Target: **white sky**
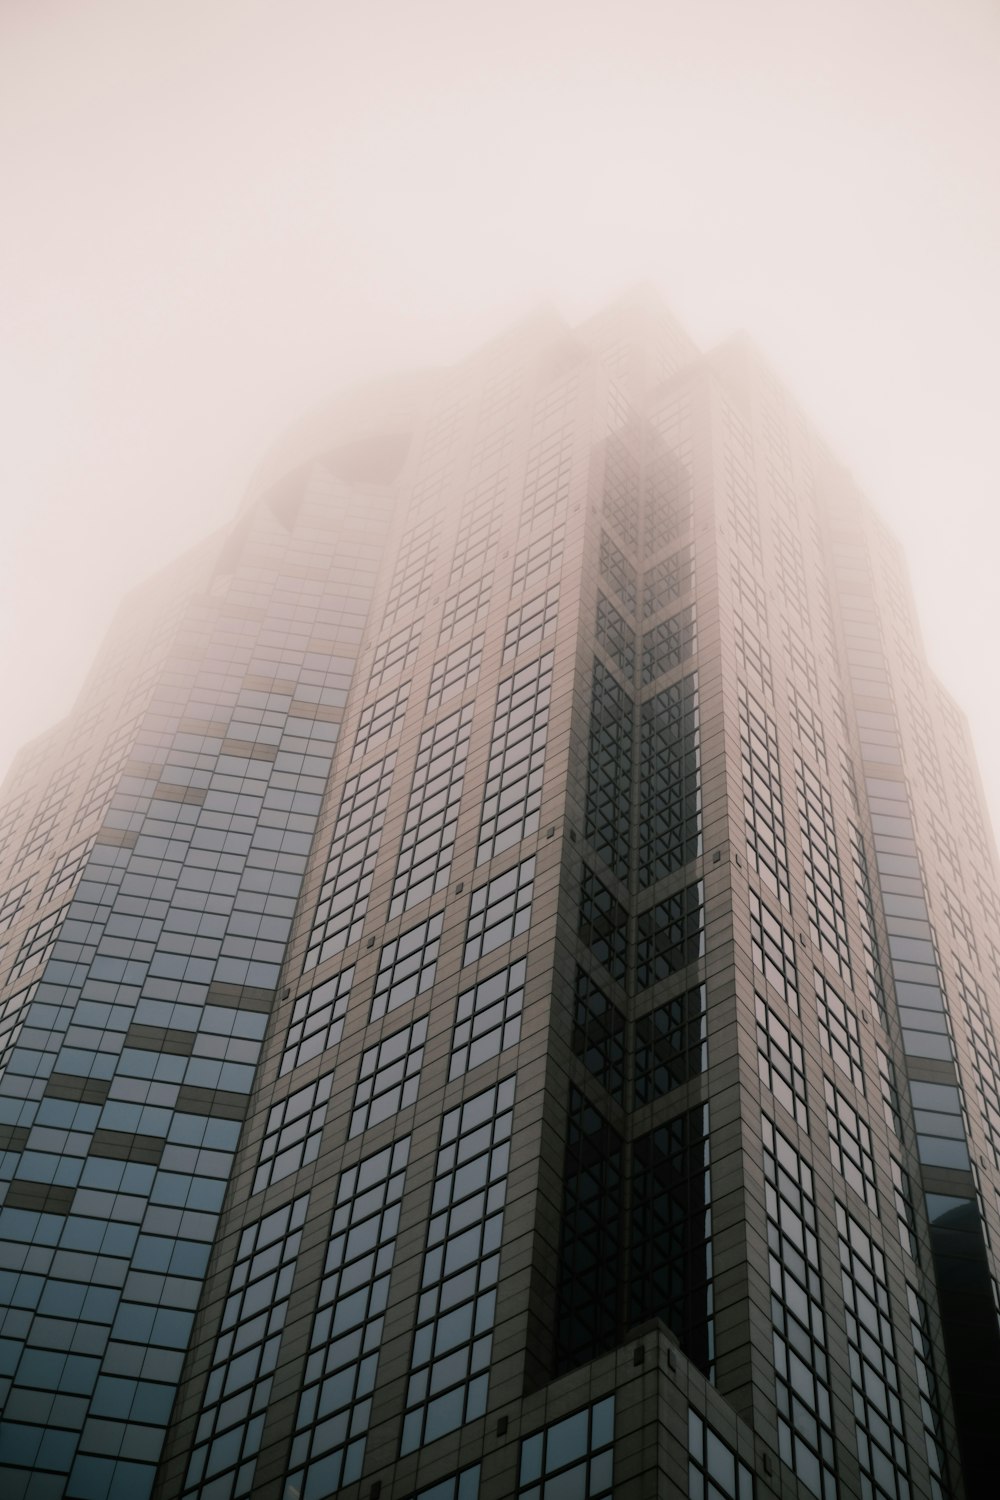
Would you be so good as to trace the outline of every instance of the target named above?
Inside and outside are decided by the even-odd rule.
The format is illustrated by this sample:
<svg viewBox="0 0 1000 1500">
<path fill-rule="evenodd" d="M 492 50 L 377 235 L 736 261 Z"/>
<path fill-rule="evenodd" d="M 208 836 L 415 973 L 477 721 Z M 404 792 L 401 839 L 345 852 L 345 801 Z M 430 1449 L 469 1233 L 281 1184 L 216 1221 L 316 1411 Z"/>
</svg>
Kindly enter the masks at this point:
<svg viewBox="0 0 1000 1500">
<path fill-rule="evenodd" d="M 969 713 L 996 822 L 1000 824 L 1000 706 L 994 683 L 998 543 L 996 432 L 1000 338 L 1000 6 L 985 0 L 341 0 L 7 0 L 0 8 L 0 395 L 6 430 L 0 449 L 0 658 L 5 679 L 0 771 L 19 744 L 67 711 L 120 596 L 164 560 L 230 517 L 259 455 L 283 428 L 341 386 L 397 368 L 456 360 L 544 301 L 578 322 L 642 279 L 652 282 L 703 347 L 745 327 L 905 544 L 933 665 Z"/>
</svg>

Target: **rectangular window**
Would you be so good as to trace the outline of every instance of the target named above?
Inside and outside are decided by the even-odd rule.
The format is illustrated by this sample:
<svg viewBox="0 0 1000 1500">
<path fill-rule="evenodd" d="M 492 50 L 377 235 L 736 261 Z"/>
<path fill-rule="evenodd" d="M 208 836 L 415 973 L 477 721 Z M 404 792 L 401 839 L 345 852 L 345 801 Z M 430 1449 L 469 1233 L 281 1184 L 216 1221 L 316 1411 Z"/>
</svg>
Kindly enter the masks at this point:
<svg viewBox="0 0 1000 1500">
<path fill-rule="evenodd" d="M 695 609 L 692 605 L 665 619 L 642 636 L 642 656 L 641 661 L 642 683 L 649 686 L 657 677 L 676 668 L 693 655 L 696 649 Z"/>
<path fill-rule="evenodd" d="M 376 645 L 368 685 L 368 691 L 378 688 L 385 678 L 409 669 L 418 651 L 421 635 L 419 623 L 411 623 Z"/>
<path fill-rule="evenodd" d="M 493 878 L 473 891 L 471 898 L 463 965 L 475 961 L 510 941 L 528 928 L 530 921 L 536 859 L 532 857 Z"/>
<path fill-rule="evenodd" d="M 334 1077 L 332 1070 L 314 1082 L 291 1093 L 270 1108 L 259 1156 L 259 1162 L 252 1191 L 256 1194 L 272 1183 L 280 1180 L 316 1159 Z"/>
<path fill-rule="evenodd" d="M 50 957 L 71 904 L 68 902 L 40 919 L 27 929 L 18 950 L 15 961 L 7 977 L 8 984 L 16 981 L 26 972 L 42 965 Z"/>
<path fill-rule="evenodd" d="M 401 728 L 407 705 L 411 683 L 407 681 L 369 704 L 362 710 L 353 751 L 355 757 L 359 757 L 389 739 Z"/>
<path fill-rule="evenodd" d="M 374 1021 L 418 996 L 434 983 L 444 914 L 437 914 L 403 933 L 381 948 L 369 1022 Z"/>
<path fill-rule="evenodd" d="M 304 1194 L 245 1229 L 241 1236 L 207 1383 L 202 1398 L 184 1495 L 209 1500 L 232 1500 L 253 1495 L 255 1469 L 266 1417 L 309 1196 Z"/>
<path fill-rule="evenodd" d="M 527 529 L 565 508 L 570 486 L 573 452 L 574 423 L 568 421 L 562 426 L 543 433 L 530 445 L 527 455 L 524 493 L 521 510 L 521 525 Z"/>
<path fill-rule="evenodd" d="M 752 890 L 749 895 L 751 944 L 754 965 L 786 1003 L 795 1015 L 799 1015 L 798 982 L 794 940 L 785 930 L 782 924 Z"/>
<path fill-rule="evenodd" d="M 655 906 L 639 913 L 637 921 L 636 981 L 638 988 L 645 988 L 697 961 L 704 953 L 703 883 L 699 881 L 676 892 Z"/>
<path fill-rule="evenodd" d="M 871 1133 L 868 1125 L 829 1080 L 825 1080 L 825 1088 L 831 1157 L 834 1166 L 874 1213 L 878 1213 L 878 1205 Z"/>
<path fill-rule="evenodd" d="M 628 880 L 631 843 L 632 766 L 634 735 L 634 701 L 599 659 L 595 658 L 588 743 L 587 784 L 584 833 L 595 852 L 621 880 Z"/>
<path fill-rule="evenodd" d="M 620 1337 L 620 1264 L 624 1251 L 622 1231 L 624 1144 L 616 1131 L 574 1086 L 570 1090 L 564 1173 L 563 1207 L 556 1317 L 556 1374 L 561 1374 L 593 1359 L 598 1354 L 615 1346 Z"/>
<path fill-rule="evenodd" d="M 415 524 L 403 538 L 395 566 L 392 582 L 385 606 L 383 617 L 385 626 L 391 626 L 398 615 L 405 611 L 417 611 L 428 593 L 437 547 L 436 537 L 438 526 L 437 516 L 430 516 Z"/>
<path fill-rule="evenodd" d="M 642 617 L 648 620 L 694 588 L 694 547 L 689 545 L 669 555 L 643 574 L 642 597 Z"/>
<path fill-rule="evenodd" d="M 801 1044 L 762 997 L 755 997 L 757 1027 L 758 1071 L 762 1083 L 802 1129 L 808 1132 L 808 1117 L 803 1048 Z"/>
<path fill-rule="evenodd" d="M 634 676 L 636 653 L 636 641 L 635 630 L 610 602 L 599 591 L 597 603 L 596 628 L 597 642 L 628 679 Z"/>
<path fill-rule="evenodd" d="M 611 1002 L 586 971 L 577 966 L 572 1044 L 574 1052 L 616 1101 L 624 1102 L 625 1079 L 626 1025 L 624 1014 Z"/>
<path fill-rule="evenodd" d="M 70 893 L 84 869 L 95 841 L 96 835 L 77 844 L 63 854 L 56 860 L 38 904 L 43 906 Z M 0 930 L 3 930 L 5 923 L 3 906 L 0 902 Z M 28 881 L 22 887 L 14 889 L 26 889 Z"/>
<path fill-rule="evenodd" d="M 434 663 L 432 670 L 426 712 L 433 712 L 452 697 L 474 686 L 478 680 L 481 664 L 485 636 L 481 633 Z"/>
<path fill-rule="evenodd" d="M 627 970 L 627 949 L 628 911 L 589 869 L 584 867 L 581 883 L 578 926 L 579 934 L 594 955 L 614 979 L 624 986 Z"/>
<path fill-rule="evenodd" d="M 549 652 L 500 681 L 488 763 L 477 857 L 477 865 L 495 856 L 537 830 L 539 821 L 544 761 L 551 696 L 553 653 Z"/>
<path fill-rule="evenodd" d="M 475 705 L 470 703 L 429 727 L 421 734 L 389 909 L 390 920 L 432 895 L 448 883 Z"/>
<path fill-rule="evenodd" d="M 865 1091 L 859 1028 L 855 1014 L 836 993 L 819 971 L 814 969 L 813 975 L 820 1039 L 833 1061 L 860 1091 Z"/>
<path fill-rule="evenodd" d="M 0 898 L 0 932 L 8 930 L 25 906 L 27 894 L 31 884 L 31 879 L 26 879 L 8 890 Z"/>
<path fill-rule="evenodd" d="M 513 1076 L 449 1111 L 443 1116 L 422 1274 L 400 1452 L 405 1455 L 482 1416 L 486 1409 L 514 1097 L 515 1081 Z"/>
<path fill-rule="evenodd" d="M 796 755 L 796 784 L 806 879 L 809 920 L 813 940 L 847 982 L 851 980 L 850 956 L 844 899 L 834 822 L 832 799 L 828 790 L 802 760 Z"/>
<path fill-rule="evenodd" d="M 788 861 L 776 723 L 743 685 L 738 684 L 742 776 L 747 859 L 763 883 L 787 910 L 791 909 Z"/>
<path fill-rule="evenodd" d="M 601 578 L 615 591 L 629 613 L 635 614 L 637 598 L 637 577 L 636 570 L 608 535 L 602 530 L 600 537 L 599 556 L 599 569 Z"/>
<path fill-rule="evenodd" d="M 354 972 L 353 966 L 332 976 L 295 999 L 279 1069 L 279 1077 L 338 1044 L 342 1033 Z"/>
<path fill-rule="evenodd" d="M 635 1024 L 635 1097 L 637 1104 L 645 1104 L 662 1096 L 704 1071 L 707 1064 L 705 985 L 698 985 L 637 1018 Z"/>
<path fill-rule="evenodd" d="M 705 1500 L 706 1495 L 712 1500 L 754 1500 L 754 1483 L 752 1471 L 737 1459 L 735 1451 L 709 1426 L 695 1409 L 688 1406 L 688 1500 Z"/>
<path fill-rule="evenodd" d="M 560 523 L 547 533 L 519 548 L 515 556 L 511 590 L 512 596 L 531 587 L 556 572 L 562 561 L 565 543 L 565 523 Z"/>
<path fill-rule="evenodd" d="M 408 1136 L 341 1173 L 310 1341 L 290 1457 L 286 1491 L 307 1500 L 323 1500 L 361 1475 L 376 1376 L 410 1142 Z"/>
<path fill-rule="evenodd" d="M 699 744 L 699 715 L 697 674 L 691 674 L 641 704 L 640 770 L 639 875 L 641 885 L 648 886 L 697 857 L 701 851 L 701 818 Z"/>
<path fill-rule="evenodd" d="M 449 1075 L 449 1079 L 456 1078 L 516 1043 L 519 1039 L 523 1004 L 526 960 L 521 959 L 509 967 L 462 992 L 458 998 Z"/>
<path fill-rule="evenodd" d="M 349 1130 L 350 1139 L 413 1104 L 417 1096 L 428 1023 L 426 1016 L 362 1052 L 359 1076 Z"/>
<path fill-rule="evenodd" d="M 475 629 L 482 623 L 488 610 L 492 589 L 493 573 L 489 572 L 448 596 L 445 601 L 438 645 L 447 644 L 460 632 L 468 628 Z"/>
<path fill-rule="evenodd" d="M 304 965 L 306 971 L 340 952 L 360 937 L 367 908 L 375 862 L 379 847 L 395 762 L 395 751 L 381 761 L 348 779 L 343 791 Z"/>
<path fill-rule="evenodd" d="M 555 585 L 509 614 L 506 623 L 502 660 L 504 664 L 519 654 L 540 644 L 552 635 L 556 627 L 558 611 L 559 587 Z"/>
<path fill-rule="evenodd" d="M 613 1500 L 614 1415 L 615 1398 L 613 1394 L 548 1426 L 521 1441 L 517 1500 Z"/>
</svg>

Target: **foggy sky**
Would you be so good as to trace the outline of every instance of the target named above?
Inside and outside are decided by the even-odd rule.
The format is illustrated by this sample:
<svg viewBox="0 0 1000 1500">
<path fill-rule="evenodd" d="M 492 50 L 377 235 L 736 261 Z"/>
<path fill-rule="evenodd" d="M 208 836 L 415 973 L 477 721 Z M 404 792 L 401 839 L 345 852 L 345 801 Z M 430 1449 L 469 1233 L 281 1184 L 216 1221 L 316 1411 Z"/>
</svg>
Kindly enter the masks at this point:
<svg viewBox="0 0 1000 1500">
<path fill-rule="evenodd" d="M 905 545 L 932 664 L 968 712 L 996 825 L 1000 823 L 1000 706 L 996 689 L 997 409 L 1000 336 L 1000 8 L 986 0 L 531 0 L 30 0 L 0 6 L 0 376 L 5 435 L 0 447 L 0 658 L 5 676 L 0 775 L 17 746 L 67 712 L 120 596 L 168 558 L 230 518 L 258 458 L 282 429 L 338 388 L 393 369 L 455 361 L 544 302 L 575 323 L 647 279 L 703 348 L 744 327 Z"/>
</svg>

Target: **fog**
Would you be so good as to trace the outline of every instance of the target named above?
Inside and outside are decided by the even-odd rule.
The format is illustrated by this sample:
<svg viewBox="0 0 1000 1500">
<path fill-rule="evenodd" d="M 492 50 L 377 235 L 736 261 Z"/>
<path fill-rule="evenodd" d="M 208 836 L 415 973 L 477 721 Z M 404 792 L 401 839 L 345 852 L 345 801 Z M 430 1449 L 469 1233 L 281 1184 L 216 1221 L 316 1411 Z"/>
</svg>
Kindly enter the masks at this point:
<svg viewBox="0 0 1000 1500">
<path fill-rule="evenodd" d="M 995 678 L 997 349 L 1000 345 L 1000 9 L 985 0 L 575 0 L 490 3 L 446 0 L 9 0 L 0 9 L 0 153 L 4 227 L 0 240 L 0 364 L 5 434 L 0 450 L 0 650 L 5 678 L 0 773 L 17 746 L 67 711 L 121 594 L 234 511 L 258 457 L 282 428 L 340 387 L 395 368 L 456 360 L 543 302 L 579 322 L 640 280 L 649 280 L 702 347 L 744 327 L 905 545 L 932 665 L 968 711 L 996 826 L 1000 821 L 1000 709 Z"/>
</svg>

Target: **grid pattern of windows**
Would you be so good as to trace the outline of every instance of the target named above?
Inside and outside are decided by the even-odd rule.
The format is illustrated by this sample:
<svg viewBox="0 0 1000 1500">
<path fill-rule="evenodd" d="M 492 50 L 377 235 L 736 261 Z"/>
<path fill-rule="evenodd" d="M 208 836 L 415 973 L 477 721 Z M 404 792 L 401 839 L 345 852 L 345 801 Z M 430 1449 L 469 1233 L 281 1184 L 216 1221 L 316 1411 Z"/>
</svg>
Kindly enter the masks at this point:
<svg viewBox="0 0 1000 1500">
<path fill-rule="evenodd" d="M 361 713 L 354 745 L 354 755 L 359 758 L 394 735 L 402 725 L 411 686 L 408 680 L 366 706 Z"/>
<path fill-rule="evenodd" d="M 614 979 L 624 985 L 627 969 L 628 937 L 628 912 L 593 872 L 584 867 L 581 882 L 578 929 L 581 937 L 594 955 Z"/>
<path fill-rule="evenodd" d="M 499 684 L 495 717 L 486 772 L 485 790 L 477 856 L 477 865 L 495 856 L 537 830 L 540 813 L 542 780 L 551 695 L 553 652 L 549 652 L 503 679 Z"/>
<path fill-rule="evenodd" d="M 628 545 L 634 547 L 638 539 L 638 506 L 639 474 L 637 460 L 619 434 L 613 432 L 606 441 L 604 483 L 603 512 Z"/>
<path fill-rule="evenodd" d="M 926 1304 L 917 1292 L 907 1284 L 907 1294 L 912 1342 L 915 1357 L 926 1452 L 929 1470 L 932 1500 L 945 1500 L 950 1491 L 939 1394 L 935 1371 L 929 1319 Z"/>
<path fill-rule="evenodd" d="M 511 589 L 513 596 L 552 574 L 561 564 L 564 550 L 566 529 L 564 523 L 560 523 L 548 532 L 519 548 L 515 556 Z"/>
<path fill-rule="evenodd" d="M 596 629 L 597 643 L 617 665 L 628 679 L 634 677 L 636 650 L 634 629 L 612 604 L 599 591 L 597 600 Z"/>
<path fill-rule="evenodd" d="M 436 914 L 382 946 L 380 955 L 369 1020 L 374 1021 L 426 991 L 434 983 L 444 914 Z"/>
<path fill-rule="evenodd" d="M 837 1492 L 822 1287 L 812 1170 L 789 1142 L 762 1116 L 769 1263 L 780 1456 L 817 1500 L 836 1500 Z"/>
<path fill-rule="evenodd" d="M 634 704 L 632 699 L 599 659 L 595 658 L 588 746 L 585 836 L 597 854 L 620 879 L 628 880 L 630 849 Z"/>
<path fill-rule="evenodd" d="M 544 432 L 533 441 L 528 450 L 525 475 L 525 485 L 521 511 L 521 524 L 528 529 L 544 518 L 551 518 L 553 512 L 564 507 L 569 493 L 573 451 L 574 423 L 567 421 L 561 426 Z"/>
<path fill-rule="evenodd" d="M 836 1208 L 842 1281 L 851 1361 L 857 1451 L 866 1491 L 882 1500 L 909 1500 L 911 1493 L 891 1313 L 884 1255 L 858 1223 L 837 1203 Z"/>
<path fill-rule="evenodd" d="M 248 1227 L 242 1233 L 203 1400 L 184 1494 L 212 1500 L 252 1495 L 256 1456 L 259 1451 L 309 1195 L 303 1195 Z"/>
<path fill-rule="evenodd" d="M 669 555 L 643 574 L 642 597 L 642 616 L 647 620 L 694 588 L 694 547 L 689 545 Z"/>
<path fill-rule="evenodd" d="M 649 545 L 656 550 L 674 541 L 690 527 L 693 511 L 691 460 L 691 405 L 689 392 L 675 396 L 671 403 L 653 416 L 646 466 L 645 524 Z"/>
<path fill-rule="evenodd" d="M 417 1095 L 428 1023 L 425 1017 L 365 1050 L 362 1054 L 349 1132 L 350 1139 L 413 1104 Z"/>
<path fill-rule="evenodd" d="M 815 774 L 796 755 L 796 783 L 806 878 L 810 928 L 814 941 L 846 980 L 850 980 L 851 971 L 846 915 L 834 824 L 832 797 Z"/>
<path fill-rule="evenodd" d="M 257 1193 L 315 1160 L 317 1156 L 334 1075 L 331 1071 L 313 1082 L 289 1094 L 270 1108 L 259 1155 L 259 1160 L 252 1191 Z"/>
<path fill-rule="evenodd" d="M 980 1107 L 980 1115 L 985 1133 L 993 1152 L 995 1160 L 1000 1167 L 1000 1057 L 992 1024 L 988 995 L 960 962 L 958 968 L 960 994 L 963 1005 L 974 1070 L 975 1091 Z"/>
<path fill-rule="evenodd" d="M 790 889 L 777 734 L 774 721 L 741 684 L 739 688 L 740 739 L 747 855 L 751 866 L 784 907 L 790 910 Z"/>
<path fill-rule="evenodd" d="M 279 1070 L 281 1076 L 338 1044 L 341 1038 L 354 972 L 353 966 L 334 975 L 297 997 L 294 1002 Z"/>
<path fill-rule="evenodd" d="M 695 653 L 696 645 L 695 610 L 693 604 L 666 619 L 642 635 L 641 678 L 643 685 L 649 685 L 659 676 L 678 667 Z"/>
<path fill-rule="evenodd" d="M 803 1130 L 808 1131 L 807 1096 L 803 1050 L 800 1042 L 761 996 L 757 995 L 755 1001 L 757 1029 L 758 1071 L 762 1083 Z"/>
<path fill-rule="evenodd" d="M 862 947 L 864 956 L 868 993 L 874 1007 L 884 1026 L 886 1022 L 885 999 L 885 989 L 876 931 L 872 889 L 865 846 L 860 832 L 853 824 L 849 824 L 849 830 L 857 905 L 862 936 Z"/>
<path fill-rule="evenodd" d="M 636 964 L 636 983 L 639 988 L 644 988 L 659 981 L 697 961 L 704 953 L 704 927 L 703 884 L 699 881 L 668 896 L 660 903 L 639 914 L 637 921 Z"/>
<path fill-rule="evenodd" d="M 38 904 L 42 906 L 66 896 L 74 887 L 86 864 L 94 844 L 96 836 L 92 836 L 69 849 L 56 860 Z M 4 926 L 3 909 L 0 905 L 0 931 Z M 26 881 L 22 888 L 26 888 Z"/>
<path fill-rule="evenodd" d="M 614 1417 L 615 1397 L 611 1395 L 556 1422 L 522 1440 L 518 1476 L 517 1500 L 589 1500 L 613 1500 Z"/>
<path fill-rule="evenodd" d="M 687 1356 L 710 1377 L 714 1356 L 710 1190 L 707 1106 L 700 1106 L 676 1117 L 635 1140 L 632 1147 L 631 1198 L 631 1240 L 629 1262 L 628 1323 L 635 1324 L 660 1316 L 677 1335 Z"/>
<path fill-rule="evenodd" d="M 647 700 L 641 705 L 640 764 L 639 875 L 641 884 L 649 886 L 697 856 L 701 850 L 701 824 L 697 674 L 691 674 Z"/>
<path fill-rule="evenodd" d="M 534 856 L 496 876 L 472 892 L 463 961 L 466 965 L 508 943 L 529 928 L 534 885 L 535 861 Z"/>
<path fill-rule="evenodd" d="M 419 623 L 411 623 L 380 642 L 375 648 L 367 690 L 377 689 L 385 678 L 409 669 L 416 656 L 420 644 L 421 634 Z"/>
<path fill-rule="evenodd" d="M 857 1018 L 819 971 L 814 969 L 813 975 L 818 1024 L 821 1041 L 834 1062 L 860 1091 L 864 1091 L 864 1078 L 859 1028 Z"/>
<path fill-rule="evenodd" d="M 380 842 L 395 761 L 395 752 L 346 781 L 341 801 L 304 964 L 306 971 L 341 951 L 360 936 L 367 908 L 375 862 Z"/>
<path fill-rule="evenodd" d="M 526 961 L 522 958 L 509 967 L 465 990 L 458 998 L 449 1074 L 451 1080 L 516 1043 L 519 1039 L 523 1004 Z"/>
<path fill-rule="evenodd" d="M 340 1177 L 297 1415 L 286 1493 L 300 1496 L 300 1500 L 322 1500 L 360 1477 L 376 1376 L 410 1140 L 407 1136 L 343 1172 Z"/>
<path fill-rule="evenodd" d="M 426 729 L 421 735 L 389 908 L 390 920 L 443 888 L 449 876 L 475 705 L 470 703 Z"/>
<path fill-rule="evenodd" d="M 384 624 L 389 627 L 400 612 L 416 610 L 427 594 L 436 551 L 437 517 L 430 516 L 412 527 L 403 538 L 384 611 Z"/>
<path fill-rule="evenodd" d="M 556 627 L 558 612 L 559 588 L 555 585 L 510 613 L 506 621 L 502 660 L 505 664 L 511 659 L 522 652 L 540 644 L 552 634 Z"/>
<path fill-rule="evenodd" d="M 51 954 L 59 935 L 71 903 L 67 903 L 50 912 L 29 927 L 24 935 L 13 965 L 7 977 L 7 983 L 15 982 L 27 971 L 41 965 Z"/>
<path fill-rule="evenodd" d="M 0 932 L 8 930 L 25 906 L 27 896 L 31 883 L 29 878 L 12 887 L 0 896 Z"/>
<path fill-rule="evenodd" d="M 431 713 L 452 697 L 474 687 L 479 677 L 485 636 L 479 634 L 435 662 L 432 671 L 426 708 Z"/>
<path fill-rule="evenodd" d="M 624 1166 L 622 1138 L 575 1087 L 570 1089 L 564 1176 L 564 1191 L 556 1327 L 556 1370 L 558 1374 L 581 1365 L 615 1344 L 619 1335 L 619 1264 L 623 1247 L 621 1224 Z"/>
<path fill-rule="evenodd" d="M 831 1156 L 834 1165 L 846 1181 L 874 1213 L 878 1210 L 874 1162 L 870 1128 L 848 1101 L 829 1080 L 824 1080 Z"/>
<path fill-rule="evenodd" d="M 733 1449 L 709 1426 L 695 1409 L 688 1406 L 688 1500 L 753 1500 L 754 1494 L 753 1475 L 746 1465 L 739 1461 Z"/>
<path fill-rule="evenodd" d="M 447 644 L 460 632 L 467 628 L 476 629 L 482 622 L 488 609 L 492 591 L 493 574 L 490 572 L 457 590 L 445 599 L 438 645 Z"/>
<path fill-rule="evenodd" d="M 672 998 L 635 1021 L 635 1064 L 634 1087 L 636 1103 L 644 1104 L 662 1096 L 704 1071 L 707 1064 L 707 1030 L 704 985 L 698 985 Z"/>
<path fill-rule="evenodd" d="M 442 1122 L 405 1408 L 400 1452 L 406 1454 L 481 1416 L 486 1408 L 515 1084 L 512 1077 L 445 1112 Z"/>
<path fill-rule="evenodd" d="M 739 615 L 733 615 L 734 638 L 737 651 L 737 661 L 743 677 L 753 684 L 758 695 L 773 700 L 774 694 L 771 654 L 761 639 Z"/>
<path fill-rule="evenodd" d="M 637 579 L 636 570 L 608 535 L 602 530 L 600 537 L 599 554 L 599 565 L 600 575 L 618 595 L 622 602 L 630 613 L 635 614 L 637 598 Z"/>
<path fill-rule="evenodd" d="M 807 701 L 792 684 L 787 683 L 790 720 L 801 741 L 809 746 L 820 768 L 825 772 L 827 768 L 827 756 L 824 730 L 821 718 L 817 715 Z"/>
<path fill-rule="evenodd" d="M 585 970 L 577 966 L 572 1043 L 574 1052 L 611 1095 L 620 1102 L 624 1102 L 626 1041 L 626 1023 L 624 1015 L 608 998 Z"/>
<path fill-rule="evenodd" d="M 799 1015 L 798 981 L 794 940 L 785 930 L 782 924 L 752 890 L 749 899 L 752 956 L 755 966 L 795 1014 Z"/>
</svg>

